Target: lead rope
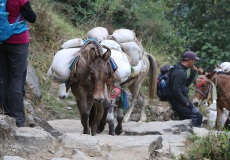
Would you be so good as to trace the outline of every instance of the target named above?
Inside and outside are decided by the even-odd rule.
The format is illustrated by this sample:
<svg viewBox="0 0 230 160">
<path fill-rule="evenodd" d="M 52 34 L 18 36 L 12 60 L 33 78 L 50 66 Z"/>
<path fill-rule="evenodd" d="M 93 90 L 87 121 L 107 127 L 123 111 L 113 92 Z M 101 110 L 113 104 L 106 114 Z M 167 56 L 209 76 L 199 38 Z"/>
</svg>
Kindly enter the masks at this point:
<svg viewBox="0 0 230 160">
<path fill-rule="evenodd" d="M 211 96 L 212 94 L 212 100 L 213 106 L 216 110 L 216 105 L 217 101 L 216 103 L 217 97 L 217 92 L 216 85 L 211 81 L 210 81 L 212 85 L 212 92 Z"/>
</svg>

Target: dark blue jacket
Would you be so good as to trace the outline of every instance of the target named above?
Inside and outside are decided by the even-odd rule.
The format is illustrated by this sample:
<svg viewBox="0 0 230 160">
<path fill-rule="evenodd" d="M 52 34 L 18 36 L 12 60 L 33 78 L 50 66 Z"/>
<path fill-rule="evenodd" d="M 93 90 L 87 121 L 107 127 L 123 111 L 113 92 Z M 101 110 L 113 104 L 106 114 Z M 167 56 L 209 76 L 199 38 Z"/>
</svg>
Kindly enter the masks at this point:
<svg viewBox="0 0 230 160">
<path fill-rule="evenodd" d="M 170 82 L 170 86 L 172 90 L 173 95 L 172 104 L 181 104 L 185 105 L 188 101 L 189 103 L 188 94 L 188 88 L 189 86 L 193 81 L 196 75 L 197 71 L 195 70 L 190 69 L 190 75 L 188 79 L 187 76 L 187 69 L 189 69 L 180 63 L 179 63 L 175 66 L 179 66 L 173 70 L 171 74 Z"/>
</svg>

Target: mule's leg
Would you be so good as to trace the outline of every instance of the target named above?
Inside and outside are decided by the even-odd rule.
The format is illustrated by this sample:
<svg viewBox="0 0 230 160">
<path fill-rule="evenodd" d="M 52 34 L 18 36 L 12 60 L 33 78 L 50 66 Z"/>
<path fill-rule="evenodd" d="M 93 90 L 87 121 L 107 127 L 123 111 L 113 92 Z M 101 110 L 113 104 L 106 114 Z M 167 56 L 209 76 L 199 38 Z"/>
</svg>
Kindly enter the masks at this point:
<svg viewBox="0 0 230 160">
<path fill-rule="evenodd" d="M 108 109 L 105 108 L 104 111 L 103 116 L 97 128 L 97 133 L 101 133 L 104 129 L 106 124 L 106 118 L 108 110 Z"/>
<path fill-rule="evenodd" d="M 222 128 L 221 123 L 221 117 L 223 112 L 223 108 L 219 107 L 217 103 L 216 109 L 217 107 L 217 112 L 216 121 L 215 128 L 219 130 L 223 129 Z"/>
<path fill-rule="evenodd" d="M 137 99 L 138 93 L 139 95 L 140 83 L 137 82 L 139 82 L 138 80 L 140 79 L 137 79 L 133 84 L 128 87 L 132 95 L 132 99 L 131 97 L 129 108 L 123 119 L 124 124 L 125 123 L 128 122 L 131 115 L 133 111 L 135 103 L 134 104 L 136 97 Z"/>
<path fill-rule="evenodd" d="M 110 105 L 109 109 L 107 113 L 106 122 L 108 123 L 109 127 L 109 135 L 114 135 L 114 106 Z"/>
<path fill-rule="evenodd" d="M 123 112 L 124 111 L 120 108 L 118 108 L 117 111 L 117 123 L 118 123 L 115 129 L 115 133 L 116 135 L 120 135 L 122 132 L 122 122 L 124 117 Z"/>
<path fill-rule="evenodd" d="M 114 135 L 114 131 L 115 133 L 114 128 L 114 120 L 109 122 L 108 121 L 109 129 L 109 135 L 115 136 Z"/>
<path fill-rule="evenodd" d="M 134 100 L 136 99 L 132 98 L 129 105 L 129 108 L 123 119 L 124 124 L 125 123 L 128 122 L 132 112 L 133 112 L 134 106 Z"/>
<path fill-rule="evenodd" d="M 92 106 L 91 111 L 90 109 L 89 122 L 89 127 L 92 127 L 95 115 L 96 110 L 95 106 Z"/>
<path fill-rule="evenodd" d="M 89 113 L 90 109 L 88 109 L 86 101 L 83 100 L 81 101 L 78 100 L 77 102 L 79 111 L 81 116 L 81 123 L 83 127 L 83 134 L 90 134 L 89 125 Z"/>
<path fill-rule="evenodd" d="M 90 134 L 89 126 L 88 121 L 89 114 L 87 113 L 82 113 L 81 116 L 81 123 L 83 126 L 83 134 Z"/>
<path fill-rule="evenodd" d="M 138 122 L 146 122 L 147 120 L 147 118 L 145 110 L 146 102 L 144 98 L 144 97 L 140 91 L 137 98 L 137 101 L 140 108 L 140 118 Z"/>
<path fill-rule="evenodd" d="M 103 103 L 99 104 L 98 103 L 94 103 L 95 109 L 95 115 L 93 123 L 91 129 L 91 134 L 92 136 L 96 135 L 97 129 L 98 129 L 98 125 L 99 125 L 102 118 L 103 117 L 104 109 Z"/>
<path fill-rule="evenodd" d="M 103 116 L 101 120 L 99 126 L 98 124 L 97 133 L 101 133 L 104 129 L 107 122 L 107 113 L 108 115 L 110 105 L 110 101 L 109 100 L 105 100 L 103 103 L 104 107 L 104 111 Z"/>
</svg>

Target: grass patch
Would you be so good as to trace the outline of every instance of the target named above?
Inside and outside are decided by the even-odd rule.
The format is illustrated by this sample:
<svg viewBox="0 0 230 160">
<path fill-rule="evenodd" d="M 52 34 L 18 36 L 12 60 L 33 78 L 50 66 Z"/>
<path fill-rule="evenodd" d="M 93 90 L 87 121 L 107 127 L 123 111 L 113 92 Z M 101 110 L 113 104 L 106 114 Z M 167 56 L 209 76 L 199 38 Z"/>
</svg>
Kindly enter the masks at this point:
<svg viewBox="0 0 230 160">
<path fill-rule="evenodd" d="M 210 132 L 210 133 L 207 137 L 203 138 L 197 137 L 199 136 L 194 135 L 190 138 L 187 139 L 194 143 L 192 143 L 192 147 L 187 151 L 187 154 L 182 154 L 179 159 L 180 160 L 221 160 L 225 159 L 224 160 L 230 159 L 230 135 L 229 136 L 228 132 Z"/>
</svg>

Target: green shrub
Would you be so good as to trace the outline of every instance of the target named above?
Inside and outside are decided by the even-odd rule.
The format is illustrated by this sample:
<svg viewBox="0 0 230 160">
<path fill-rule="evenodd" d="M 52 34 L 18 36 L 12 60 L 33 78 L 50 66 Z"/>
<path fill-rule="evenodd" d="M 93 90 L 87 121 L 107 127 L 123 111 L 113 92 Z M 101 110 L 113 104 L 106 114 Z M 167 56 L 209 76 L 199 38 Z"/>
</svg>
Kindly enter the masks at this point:
<svg viewBox="0 0 230 160">
<path fill-rule="evenodd" d="M 206 1 L 202 0 L 174 0 L 172 1 L 168 1 L 168 6 L 172 8 L 172 13 L 171 11 L 167 18 L 170 19 L 178 33 L 186 42 L 185 48 L 190 49 L 196 52 L 201 57 L 201 61 L 197 63 L 199 63 L 205 70 L 214 69 L 216 65 L 229 60 L 230 52 L 230 46 L 228 42 L 230 41 L 229 35 L 230 33 L 229 27 L 230 23 L 229 11 L 230 1 L 228 0 L 216 0 L 212 1 L 210 0 Z"/>
<path fill-rule="evenodd" d="M 71 20 L 72 24 L 84 29 L 87 30 L 97 26 L 101 26 L 107 28 L 111 35 L 115 29 L 124 28 L 134 30 L 137 36 L 142 42 L 146 46 L 148 42 L 152 47 L 162 46 L 158 54 L 167 54 L 171 57 L 182 53 L 185 40 L 179 37 L 173 29 L 170 23 L 165 18 L 165 13 L 168 12 L 168 8 L 165 2 L 158 0 L 154 1 L 150 0 L 109 0 L 82 0 L 78 1 L 72 0 L 65 1 L 61 0 L 53 0 L 57 13 L 64 15 L 67 19 Z"/>
<path fill-rule="evenodd" d="M 213 160 L 225 160 L 230 159 L 230 135 L 227 133 L 229 132 L 210 132 L 210 133 L 207 137 L 203 138 L 199 138 L 199 137 L 192 138 L 192 140 L 194 143 L 190 149 L 188 151 L 186 155 L 184 155 L 184 154 L 180 156 L 180 160 L 187 160 L 185 159 L 194 160 L 202 160 L 206 159 Z"/>
</svg>

